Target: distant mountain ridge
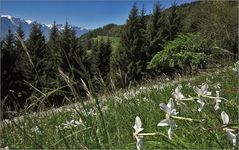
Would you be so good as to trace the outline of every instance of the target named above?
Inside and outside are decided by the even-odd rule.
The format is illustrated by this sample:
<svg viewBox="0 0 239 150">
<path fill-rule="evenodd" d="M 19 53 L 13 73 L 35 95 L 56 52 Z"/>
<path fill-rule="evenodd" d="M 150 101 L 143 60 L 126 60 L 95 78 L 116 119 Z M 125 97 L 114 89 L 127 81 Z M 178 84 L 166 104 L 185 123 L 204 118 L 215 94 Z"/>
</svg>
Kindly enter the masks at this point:
<svg viewBox="0 0 239 150">
<path fill-rule="evenodd" d="M 11 29 L 14 34 L 20 24 L 25 34 L 25 38 L 28 38 L 30 32 L 34 21 L 28 20 L 23 19 L 14 17 L 9 15 L 1 15 L 1 33 L 0 38 L 2 39 L 6 37 L 9 28 L 10 29 Z M 84 34 L 90 31 L 90 29 L 75 26 L 71 26 L 70 24 L 70 28 L 72 28 L 75 30 L 77 38 Z M 39 23 L 41 26 L 42 31 L 46 38 L 48 38 L 50 31 L 50 30 L 52 26 L 51 24 L 49 25 L 41 24 Z M 64 25 L 62 24 L 57 24 L 57 27 L 59 31 L 63 30 L 64 29 Z"/>
</svg>

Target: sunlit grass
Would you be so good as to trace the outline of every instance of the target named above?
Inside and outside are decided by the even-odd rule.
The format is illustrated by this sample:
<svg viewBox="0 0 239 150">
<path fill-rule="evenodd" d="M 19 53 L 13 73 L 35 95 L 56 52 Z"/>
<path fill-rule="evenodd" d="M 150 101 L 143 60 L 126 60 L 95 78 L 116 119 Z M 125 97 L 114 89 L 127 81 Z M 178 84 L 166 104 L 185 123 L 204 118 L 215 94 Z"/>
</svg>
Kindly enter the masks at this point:
<svg viewBox="0 0 239 150">
<path fill-rule="evenodd" d="M 59 112 L 53 112 L 37 117 L 26 117 L 24 121 L 5 124 L 2 129 L 1 147 L 7 147 L 17 149 L 29 148 L 33 149 L 42 148 L 57 149 L 61 148 L 74 149 L 104 149 L 108 148 L 117 149 L 136 149 L 136 141 L 133 135 L 134 130 L 133 128 L 136 116 L 140 117 L 142 121 L 143 132 L 146 133 L 158 132 L 165 136 L 156 135 L 154 136 L 145 136 L 143 148 L 146 149 L 207 149 L 211 148 L 220 149 L 224 149 L 233 148 L 233 144 L 228 141 L 226 133 L 222 129 L 214 130 L 208 130 L 222 124 L 220 112 L 224 111 L 229 115 L 231 124 L 237 124 L 238 120 L 237 116 L 238 112 L 237 92 L 238 74 L 229 69 L 223 69 L 208 73 L 202 73 L 192 78 L 184 77 L 179 80 L 171 81 L 166 81 L 163 84 L 160 80 L 156 80 L 125 90 L 117 91 L 106 96 L 99 97 L 100 105 L 104 116 L 107 133 L 109 137 L 109 144 L 104 134 L 104 129 L 99 112 L 95 103 L 86 103 L 86 110 L 79 105 L 70 108 L 66 108 Z M 172 97 L 172 93 L 179 84 L 183 87 L 181 91 L 185 97 L 198 95 L 193 90 L 192 86 L 198 86 L 205 82 L 209 85 L 209 89 L 215 97 L 216 85 L 220 83 L 221 87 L 220 97 L 221 96 L 229 100 L 221 102 L 219 110 L 214 111 L 214 103 L 206 104 L 202 112 L 198 112 L 199 103 L 193 102 L 188 102 L 185 110 L 176 105 L 175 106 L 180 116 L 196 119 L 205 120 L 202 122 L 192 122 L 184 120 L 175 120 L 178 127 L 173 130 L 172 141 L 167 138 L 167 133 L 168 127 L 157 127 L 158 123 L 165 118 L 165 113 L 159 107 L 159 103 L 168 103 L 168 99 Z M 77 124 L 66 126 L 66 122 L 72 120 L 80 122 L 78 126 Z"/>
</svg>

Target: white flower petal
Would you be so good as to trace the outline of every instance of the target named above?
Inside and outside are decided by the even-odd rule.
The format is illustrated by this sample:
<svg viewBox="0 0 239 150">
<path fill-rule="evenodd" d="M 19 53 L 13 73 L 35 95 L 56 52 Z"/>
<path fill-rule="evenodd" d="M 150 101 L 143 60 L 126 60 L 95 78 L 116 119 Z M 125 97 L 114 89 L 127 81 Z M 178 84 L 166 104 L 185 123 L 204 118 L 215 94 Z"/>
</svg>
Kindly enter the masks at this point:
<svg viewBox="0 0 239 150">
<path fill-rule="evenodd" d="M 235 147 L 236 144 L 236 135 L 232 133 L 230 129 L 226 129 L 228 140 L 232 142 Z"/>
<path fill-rule="evenodd" d="M 159 103 L 161 104 L 159 105 L 161 110 L 165 111 L 167 114 L 170 114 L 171 112 L 170 108 L 163 103 Z"/>
<path fill-rule="evenodd" d="M 136 138 L 136 142 L 137 140 L 136 144 L 137 150 L 140 150 L 143 146 L 143 136 L 135 136 Z"/>
<path fill-rule="evenodd" d="M 228 124 L 229 122 L 229 117 L 226 112 L 222 111 L 224 112 L 221 112 L 221 116 L 223 123 L 224 124 Z"/>
<path fill-rule="evenodd" d="M 200 98 L 200 99 L 196 101 L 200 104 L 200 107 L 198 109 L 199 112 L 201 112 L 205 104 L 204 99 Z"/>
<path fill-rule="evenodd" d="M 170 119 L 165 119 L 161 121 L 160 121 L 157 126 L 170 126 Z"/>
<path fill-rule="evenodd" d="M 220 109 L 219 104 L 217 101 L 214 107 L 215 111 L 216 110 Z"/>
<path fill-rule="evenodd" d="M 173 109 L 174 107 L 173 99 L 171 98 L 170 98 L 168 103 L 167 106 L 168 108 Z"/>
<path fill-rule="evenodd" d="M 172 130 L 171 126 L 168 130 L 168 136 L 170 140 L 172 139 L 171 134 L 172 134 Z"/>
<path fill-rule="evenodd" d="M 203 86 L 202 84 L 201 91 L 204 96 L 205 95 L 207 94 L 208 86 L 206 82 Z"/>
<path fill-rule="evenodd" d="M 141 119 L 137 116 L 136 115 L 135 124 L 133 128 L 135 129 L 136 133 L 138 133 L 142 131 L 144 129 L 140 127 L 143 125 L 142 124 Z"/>
<path fill-rule="evenodd" d="M 212 96 L 212 92 L 206 92 L 206 95 L 210 96 L 211 94 Z"/>
<path fill-rule="evenodd" d="M 199 87 L 194 86 L 193 88 L 196 93 L 200 95 L 202 94 L 201 89 L 197 88 Z"/>
</svg>

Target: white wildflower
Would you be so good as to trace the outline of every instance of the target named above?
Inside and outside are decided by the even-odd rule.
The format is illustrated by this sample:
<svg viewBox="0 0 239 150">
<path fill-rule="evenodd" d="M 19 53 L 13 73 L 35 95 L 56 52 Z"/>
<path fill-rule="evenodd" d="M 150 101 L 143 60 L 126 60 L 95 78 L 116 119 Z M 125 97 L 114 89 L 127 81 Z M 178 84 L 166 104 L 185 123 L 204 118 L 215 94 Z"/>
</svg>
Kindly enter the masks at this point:
<svg viewBox="0 0 239 150">
<path fill-rule="evenodd" d="M 63 129 L 67 128 L 78 127 L 83 127 L 84 125 L 80 117 L 79 121 L 72 120 L 70 121 L 66 121 L 66 123 L 61 124 L 63 125 Z"/>
<path fill-rule="evenodd" d="M 205 100 L 204 99 L 200 97 L 197 101 L 200 105 L 200 107 L 198 109 L 199 112 L 201 112 L 205 104 Z"/>
<path fill-rule="evenodd" d="M 182 94 L 180 90 L 181 90 L 181 87 L 179 86 L 177 86 L 175 90 L 172 94 L 172 95 L 177 103 L 177 105 L 183 106 L 186 105 L 185 103 L 181 101 L 184 97 L 185 98 L 183 94 Z"/>
<path fill-rule="evenodd" d="M 214 109 L 217 110 L 220 108 L 219 105 L 219 104 L 221 101 L 221 99 L 219 97 L 219 91 L 216 91 L 216 96 Z"/>
<path fill-rule="evenodd" d="M 233 130 L 234 132 L 234 130 L 227 127 L 224 127 L 225 126 L 227 126 L 229 122 L 229 117 L 226 112 L 223 111 L 221 114 L 221 117 L 223 122 L 224 132 L 225 130 L 227 134 L 227 136 L 229 141 L 233 143 L 233 146 L 237 145 L 236 144 L 236 134 L 232 133 Z"/>
<path fill-rule="evenodd" d="M 208 87 L 207 83 L 204 84 L 200 87 L 202 88 L 199 88 L 195 86 L 194 87 L 195 92 L 198 94 L 199 99 L 197 101 L 200 105 L 199 109 L 197 110 L 200 112 L 201 112 L 205 104 L 205 101 L 203 97 L 201 96 L 207 95 L 211 95 L 211 92 L 208 91 Z"/>
<path fill-rule="evenodd" d="M 37 133 L 41 133 L 41 131 L 40 131 L 38 126 L 36 126 L 32 128 L 31 127 L 31 131 Z"/>
<path fill-rule="evenodd" d="M 175 126 L 176 128 L 176 125 L 173 119 L 172 119 L 169 117 L 179 114 L 176 111 L 176 109 L 174 109 L 174 104 L 172 99 L 170 99 L 168 104 L 166 105 L 163 103 L 160 104 L 161 111 L 162 110 L 166 112 L 166 119 L 163 120 L 159 122 L 157 126 L 169 126 L 168 135 L 170 140 L 171 138 L 172 140 L 171 136 L 172 130 Z"/>
<path fill-rule="evenodd" d="M 9 147 L 7 146 L 3 148 L 0 148 L 0 150 L 9 150 Z"/>
<path fill-rule="evenodd" d="M 135 123 L 136 124 L 132 127 L 136 130 L 135 131 L 133 135 L 135 136 L 137 142 L 136 143 L 137 150 L 140 150 L 143 146 L 143 136 L 139 136 L 138 134 L 145 129 L 140 127 L 142 126 L 142 123 L 140 117 L 136 116 Z"/>
<path fill-rule="evenodd" d="M 238 60 L 235 64 L 234 62 L 234 66 L 233 71 L 238 72 L 239 72 L 239 62 Z"/>
</svg>

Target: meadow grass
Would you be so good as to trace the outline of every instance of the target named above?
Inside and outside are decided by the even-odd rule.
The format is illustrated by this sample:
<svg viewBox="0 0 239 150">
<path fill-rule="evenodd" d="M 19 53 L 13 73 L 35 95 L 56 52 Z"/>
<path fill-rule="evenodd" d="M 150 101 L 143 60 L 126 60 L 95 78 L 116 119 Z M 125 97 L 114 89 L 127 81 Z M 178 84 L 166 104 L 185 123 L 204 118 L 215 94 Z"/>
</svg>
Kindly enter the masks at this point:
<svg viewBox="0 0 239 150">
<path fill-rule="evenodd" d="M 102 119 L 100 115 L 94 100 L 85 103 L 85 109 L 79 104 L 68 107 L 57 112 L 53 111 L 40 116 L 31 117 L 26 115 L 23 122 L 14 121 L 2 124 L 1 129 L 1 147 L 7 146 L 11 149 L 97 149 L 136 149 L 136 141 L 133 135 L 134 131 L 133 127 L 135 123 L 135 117 L 138 116 L 141 118 L 142 122 L 143 133 L 150 133 L 159 132 L 161 135 L 148 136 L 144 136 L 144 142 L 143 149 L 229 149 L 238 148 L 237 146 L 233 146 L 227 138 L 226 132 L 221 129 L 215 129 L 222 124 L 221 116 L 221 112 L 225 111 L 230 117 L 229 123 L 238 126 L 238 109 L 239 107 L 237 99 L 238 81 L 238 74 L 230 68 L 224 69 L 214 70 L 208 73 L 200 73 L 193 77 L 183 77 L 173 81 L 168 81 L 156 80 L 127 89 L 117 91 L 97 98 L 104 118 L 105 124 L 102 123 Z M 192 87 L 200 85 L 205 82 L 209 85 L 209 89 L 215 97 L 215 86 L 220 85 L 221 89 L 220 96 L 228 99 L 221 102 L 219 110 L 214 111 L 214 101 L 208 101 L 205 106 L 202 112 L 198 112 L 199 103 L 191 101 L 186 102 L 186 106 L 183 110 L 179 106 L 175 105 L 176 109 L 179 113 L 179 116 L 201 120 L 204 122 L 192 122 L 184 120 L 175 120 L 177 126 L 173 131 L 172 140 L 169 140 L 167 132 L 168 127 L 157 127 L 158 123 L 165 118 L 165 114 L 159 107 L 160 103 L 168 103 L 168 99 L 172 97 L 172 93 L 179 84 L 183 87 L 181 91 L 185 97 L 198 95 L 194 91 Z"/>
</svg>

